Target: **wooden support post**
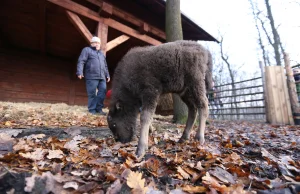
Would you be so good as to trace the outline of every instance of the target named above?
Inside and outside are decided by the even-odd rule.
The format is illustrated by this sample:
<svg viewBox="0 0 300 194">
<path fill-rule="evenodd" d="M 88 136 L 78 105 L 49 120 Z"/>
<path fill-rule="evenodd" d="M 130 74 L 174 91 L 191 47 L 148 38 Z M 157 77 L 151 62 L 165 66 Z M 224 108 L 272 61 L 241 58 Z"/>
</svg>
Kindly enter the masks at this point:
<svg viewBox="0 0 300 194">
<path fill-rule="evenodd" d="M 286 78 L 286 76 L 284 72 L 284 68 L 281 66 L 266 66 L 265 68 L 266 84 L 266 92 L 268 95 L 268 112 L 271 124 L 289 124 L 293 125 L 295 123 L 294 122 L 291 109 L 291 105 L 287 87 Z"/>
<path fill-rule="evenodd" d="M 292 112 L 295 113 L 300 113 L 300 109 L 298 101 L 298 97 L 297 94 L 295 81 L 292 70 L 290 64 L 289 54 L 288 53 L 284 53 L 284 59 L 286 72 L 287 76 L 287 80 L 288 92 L 290 97 Z"/>
<path fill-rule="evenodd" d="M 79 30 L 79 31 L 83 36 L 86 41 L 90 44 L 90 41 L 92 37 L 92 34 L 90 32 L 78 16 L 78 15 L 75 14 L 69 11 L 66 11 L 68 17 L 77 30 Z"/>
<path fill-rule="evenodd" d="M 107 51 L 108 51 L 121 44 L 129 39 L 131 37 L 125 36 L 127 35 L 123 35 L 121 36 L 120 36 L 117 38 L 113 40 L 108 43 L 107 44 Z"/>
<path fill-rule="evenodd" d="M 149 31 L 149 25 L 145 23 L 144 23 L 140 26 L 139 30 L 141 34 L 147 34 Z"/>
<path fill-rule="evenodd" d="M 262 61 L 259 61 L 259 65 L 261 70 L 262 82 L 263 88 L 264 104 L 265 108 L 266 122 L 269 123 L 270 123 L 270 119 L 268 111 L 268 93 L 266 91 L 266 84 L 265 71 L 264 66 Z"/>
<path fill-rule="evenodd" d="M 106 55 L 107 49 L 107 41 L 108 31 L 108 27 L 107 25 L 100 22 L 98 22 L 98 25 L 96 30 L 96 34 L 101 40 L 101 51 L 102 51 L 104 55 Z"/>
</svg>

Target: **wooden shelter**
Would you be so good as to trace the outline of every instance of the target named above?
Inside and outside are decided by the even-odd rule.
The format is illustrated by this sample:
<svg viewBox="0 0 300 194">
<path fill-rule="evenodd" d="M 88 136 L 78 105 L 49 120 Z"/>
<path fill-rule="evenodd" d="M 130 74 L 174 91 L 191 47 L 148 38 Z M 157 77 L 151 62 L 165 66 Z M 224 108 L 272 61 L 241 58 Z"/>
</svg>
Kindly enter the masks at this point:
<svg viewBox="0 0 300 194">
<path fill-rule="evenodd" d="M 56 103 L 61 102 L 69 104 L 86 105 L 87 99 L 84 81 L 77 79 L 75 74 L 77 59 L 82 49 L 87 46 L 92 35 L 98 35 L 102 41 L 102 49 L 106 54 L 110 72 L 112 76 L 117 63 L 129 49 L 136 46 L 153 45 L 158 45 L 165 42 L 165 0 L 159 0 L 1 0 L 0 5 L 0 101 L 26 102 L 30 101 L 39 102 L 49 102 Z M 185 40 L 196 40 L 217 41 L 214 38 L 184 15 L 182 15 L 183 36 Z"/>
</svg>

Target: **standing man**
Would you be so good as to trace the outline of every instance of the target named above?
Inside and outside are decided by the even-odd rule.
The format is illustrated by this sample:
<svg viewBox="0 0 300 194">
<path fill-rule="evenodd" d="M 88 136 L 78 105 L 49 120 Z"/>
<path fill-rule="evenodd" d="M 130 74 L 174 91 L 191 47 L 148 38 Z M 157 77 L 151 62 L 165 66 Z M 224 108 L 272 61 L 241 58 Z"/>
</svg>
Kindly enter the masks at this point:
<svg viewBox="0 0 300 194">
<path fill-rule="evenodd" d="M 106 93 L 106 82 L 110 82 L 110 77 L 107 66 L 105 55 L 100 51 L 101 41 L 98 37 L 93 37 L 90 42 L 91 42 L 91 47 L 85 47 L 82 51 L 79 57 L 77 65 L 77 75 L 80 80 L 85 76 L 86 83 L 86 87 L 88 98 L 88 109 L 91 114 L 95 114 L 106 115 L 102 110 L 104 106 L 104 101 Z M 98 90 L 97 95 L 96 92 L 97 88 Z"/>
</svg>

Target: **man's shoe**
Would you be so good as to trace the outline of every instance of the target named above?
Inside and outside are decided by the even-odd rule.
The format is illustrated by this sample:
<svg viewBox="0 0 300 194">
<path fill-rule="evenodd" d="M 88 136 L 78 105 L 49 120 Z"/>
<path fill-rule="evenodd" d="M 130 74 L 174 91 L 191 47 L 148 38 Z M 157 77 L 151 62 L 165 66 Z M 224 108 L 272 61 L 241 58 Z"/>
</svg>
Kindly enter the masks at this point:
<svg viewBox="0 0 300 194">
<path fill-rule="evenodd" d="M 106 117 L 106 113 L 102 111 L 96 113 L 100 115 L 105 115 Z"/>
</svg>

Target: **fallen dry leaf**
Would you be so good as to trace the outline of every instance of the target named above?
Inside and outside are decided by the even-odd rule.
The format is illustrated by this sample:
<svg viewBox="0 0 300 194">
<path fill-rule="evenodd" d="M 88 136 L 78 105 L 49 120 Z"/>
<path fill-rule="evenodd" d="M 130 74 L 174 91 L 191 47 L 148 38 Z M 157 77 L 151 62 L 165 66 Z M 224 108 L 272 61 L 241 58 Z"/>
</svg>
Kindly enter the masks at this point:
<svg viewBox="0 0 300 194">
<path fill-rule="evenodd" d="M 128 176 L 127 178 L 127 182 L 126 182 L 128 186 L 132 189 L 137 189 L 143 191 L 145 193 L 147 191 L 147 187 L 145 187 L 145 179 L 142 179 L 142 173 L 138 172 L 135 172 L 131 171 Z"/>
<path fill-rule="evenodd" d="M 38 161 L 39 160 L 43 160 L 45 155 L 48 153 L 48 149 L 36 148 L 36 150 L 32 152 L 22 153 L 20 153 L 20 157 L 21 155 L 22 157 Z"/>
<path fill-rule="evenodd" d="M 223 169 L 219 167 L 217 167 L 213 170 L 210 170 L 209 173 L 220 180 L 221 181 L 225 183 L 228 183 L 235 184 L 235 182 L 234 178 L 230 173 Z"/>
<path fill-rule="evenodd" d="M 64 155 L 62 151 L 60 150 L 49 150 L 49 154 L 47 156 L 48 159 L 52 159 L 56 158 L 60 159 L 64 157 Z"/>
<path fill-rule="evenodd" d="M 76 190 L 77 190 L 79 186 L 78 183 L 73 181 L 74 182 L 66 182 L 63 186 L 64 189 L 72 188 Z"/>
<path fill-rule="evenodd" d="M 72 151 L 76 152 L 80 150 L 79 145 L 78 147 L 79 142 L 75 140 L 72 140 L 70 141 L 66 143 L 65 142 L 64 148 L 68 149 Z"/>
<path fill-rule="evenodd" d="M 178 168 L 177 166 L 177 170 L 180 175 L 185 179 L 190 179 L 190 175 L 179 166 Z"/>
<path fill-rule="evenodd" d="M 33 139 L 41 139 L 45 137 L 47 135 L 43 134 L 34 134 L 30 135 L 26 137 L 23 138 L 26 139 L 30 139 L 28 140 Z"/>
<path fill-rule="evenodd" d="M 208 190 L 204 187 L 202 186 L 197 186 L 185 185 L 186 186 L 182 187 L 182 190 L 190 193 L 204 193 Z"/>
<path fill-rule="evenodd" d="M 107 190 L 106 194 L 119 194 L 122 187 L 122 185 L 119 179 L 117 179 Z"/>
<path fill-rule="evenodd" d="M 262 156 L 263 156 L 271 160 L 276 163 L 277 161 L 278 163 L 278 159 L 268 152 L 265 148 L 261 148 L 261 150 Z"/>
</svg>

